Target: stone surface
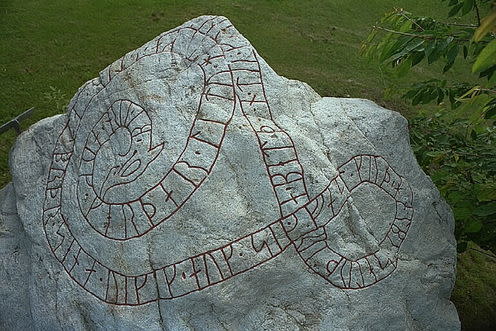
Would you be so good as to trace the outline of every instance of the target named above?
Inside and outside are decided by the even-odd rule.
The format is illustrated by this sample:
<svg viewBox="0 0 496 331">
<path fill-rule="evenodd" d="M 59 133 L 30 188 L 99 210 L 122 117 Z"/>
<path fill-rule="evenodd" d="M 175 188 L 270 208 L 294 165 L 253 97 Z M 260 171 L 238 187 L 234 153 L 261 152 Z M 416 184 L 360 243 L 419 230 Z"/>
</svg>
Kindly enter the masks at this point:
<svg viewBox="0 0 496 331">
<path fill-rule="evenodd" d="M 385 329 L 448 330 L 460 328 L 457 313 L 449 298 L 454 282 L 456 256 L 452 213 L 428 177 L 421 171 L 410 148 L 406 120 L 398 114 L 361 99 L 322 98 L 306 84 L 278 76 L 225 17 L 201 16 L 165 33 L 110 65 L 79 89 L 65 114 L 39 121 L 19 137 L 10 157 L 13 180 L 0 194 L 0 326 L 9 329 L 56 329 L 273 330 L 317 329 L 326 330 L 381 330 Z"/>
</svg>

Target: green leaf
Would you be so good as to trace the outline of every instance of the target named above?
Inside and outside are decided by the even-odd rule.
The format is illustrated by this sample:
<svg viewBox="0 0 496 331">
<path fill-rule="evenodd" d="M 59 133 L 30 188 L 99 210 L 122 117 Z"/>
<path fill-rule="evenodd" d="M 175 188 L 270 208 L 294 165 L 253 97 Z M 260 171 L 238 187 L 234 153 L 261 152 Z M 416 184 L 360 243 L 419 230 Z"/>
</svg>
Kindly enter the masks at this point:
<svg viewBox="0 0 496 331">
<path fill-rule="evenodd" d="M 412 61 L 409 59 L 402 61 L 400 65 L 398 66 L 397 67 L 397 73 L 398 77 L 404 77 L 408 72 L 412 65 Z"/>
<path fill-rule="evenodd" d="M 478 56 L 472 68 L 472 73 L 479 72 L 484 71 L 484 70 L 489 68 L 496 64 L 496 40 L 493 40 L 484 48 Z"/>
<path fill-rule="evenodd" d="M 493 71 L 491 75 L 488 76 L 488 85 L 491 86 L 496 86 L 496 76 Z M 496 66 L 494 66 L 495 67 L 496 69 Z M 492 68 L 488 69 L 489 70 Z"/>
<path fill-rule="evenodd" d="M 453 37 L 448 37 L 448 38 L 441 40 L 437 40 L 435 43 L 434 48 L 428 56 L 428 63 L 430 64 L 438 60 L 444 53 L 448 45 L 453 41 Z"/>
<path fill-rule="evenodd" d="M 463 101 L 462 106 L 455 111 L 450 113 L 450 118 L 455 119 L 469 119 L 473 116 L 478 117 L 482 117 L 485 107 L 492 98 L 486 94 L 480 94 L 464 100 Z"/>
<path fill-rule="evenodd" d="M 454 108 L 456 107 L 454 107 L 456 103 L 457 102 L 455 98 L 454 91 L 450 89 L 448 92 L 448 97 L 450 101 L 451 107 Z"/>
<path fill-rule="evenodd" d="M 468 220 L 471 216 L 472 218 L 473 207 L 467 204 L 465 206 L 461 206 L 455 207 L 453 209 L 454 215 L 457 220 Z"/>
<path fill-rule="evenodd" d="M 476 195 L 478 201 L 484 202 L 496 200 L 496 183 L 486 183 L 482 184 L 475 184 L 474 187 Z"/>
<path fill-rule="evenodd" d="M 392 55 L 388 60 L 388 62 L 393 62 L 401 58 L 407 54 L 411 52 L 420 46 L 424 43 L 424 42 L 423 38 L 419 40 L 412 40 L 412 42 L 407 44 L 403 44 L 406 46 L 404 48 L 397 52 Z"/>
<path fill-rule="evenodd" d="M 447 62 L 444 68 L 443 69 L 443 73 L 444 73 L 450 69 L 453 65 L 458 54 L 459 50 L 459 46 L 455 43 L 449 47 L 449 48 L 446 54 Z"/>
<path fill-rule="evenodd" d="M 443 68 L 443 73 L 447 72 L 454 64 L 455 63 L 450 61 L 448 62 L 447 62 L 445 66 Z"/>
<path fill-rule="evenodd" d="M 459 204 L 457 203 L 462 202 L 466 201 L 466 196 L 460 192 L 458 191 L 452 191 L 448 196 L 449 202 Z"/>
<path fill-rule="evenodd" d="M 413 23 L 409 20 L 407 20 L 407 21 L 403 23 L 403 24 L 399 29 L 400 32 L 406 32 L 410 30 L 412 26 Z"/>
<path fill-rule="evenodd" d="M 415 53 L 411 56 L 411 65 L 412 67 L 416 65 L 422 61 L 425 55 L 426 54 L 422 51 L 419 51 Z"/>
<path fill-rule="evenodd" d="M 479 78 L 487 77 L 488 81 L 489 86 L 496 84 L 494 77 L 496 77 L 494 74 L 496 70 L 496 64 L 486 69 L 479 74 Z"/>
<path fill-rule="evenodd" d="M 481 40 L 488 33 L 495 27 L 496 23 L 496 10 L 493 10 L 490 14 L 482 19 L 481 24 L 477 30 L 475 31 L 473 39 L 477 42 Z"/>
<path fill-rule="evenodd" d="M 466 225 L 464 229 L 466 233 L 476 233 L 480 231 L 482 227 L 482 222 L 478 221 L 480 220 L 471 219 Z"/>
<path fill-rule="evenodd" d="M 461 10 L 461 14 L 462 16 L 465 15 L 474 8 L 475 2 L 475 0 L 465 0 L 463 3 L 462 9 Z"/>
<path fill-rule="evenodd" d="M 495 201 L 477 207 L 474 211 L 473 213 L 478 216 L 484 217 L 496 214 L 496 201 Z"/>
<path fill-rule="evenodd" d="M 414 106 L 420 103 L 423 97 L 423 92 L 421 89 L 415 96 L 412 100 L 412 105 L 414 105 Z"/>
<path fill-rule="evenodd" d="M 379 49 L 383 49 L 379 57 L 379 61 L 382 62 L 386 62 L 387 59 L 391 57 L 394 52 L 398 52 L 399 50 L 403 49 L 406 44 L 411 41 L 415 37 L 402 37 L 394 40 L 392 35 L 391 35 L 385 39 L 379 46 Z"/>
<path fill-rule="evenodd" d="M 451 45 L 446 54 L 446 58 L 451 62 L 455 62 L 456 57 L 458 54 L 459 49 L 458 44 L 455 44 Z"/>
<path fill-rule="evenodd" d="M 422 98 L 422 103 L 425 104 L 426 104 L 437 98 L 437 90 L 433 89 L 428 89 L 430 90 L 426 90 Z"/>
<path fill-rule="evenodd" d="M 407 99 L 411 99 L 418 93 L 418 89 L 412 89 L 408 91 L 403 97 Z"/>
<path fill-rule="evenodd" d="M 486 119 L 490 119 L 495 116 L 496 116 L 496 107 L 495 107 L 493 108 L 492 108 L 485 113 L 485 117 Z M 496 193 L 496 190 L 495 191 Z"/>
<path fill-rule="evenodd" d="M 371 41 L 377 36 L 378 32 L 378 30 L 376 29 L 372 29 L 372 30 L 368 36 L 366 40 L 367 43 L 373 42 Z"/>
<path fill-rule="evenodd" d="M 437 45 L 437 41 L 436 40 L 432 41 L 425 40 L 427 41 L 425 42 L 429 44 L 425 47 L 424 53 L 425 52 L 426 57 L 430 57 L 432 53 L 435 49 Z"/>
<path fill-rule="evenodd" d="M 450 11 L 449 10 L 448 17 L 451 17 L 457 14 L 462 8 L 464 4 L 463 2 L 456 4 Z"/>
</svg>

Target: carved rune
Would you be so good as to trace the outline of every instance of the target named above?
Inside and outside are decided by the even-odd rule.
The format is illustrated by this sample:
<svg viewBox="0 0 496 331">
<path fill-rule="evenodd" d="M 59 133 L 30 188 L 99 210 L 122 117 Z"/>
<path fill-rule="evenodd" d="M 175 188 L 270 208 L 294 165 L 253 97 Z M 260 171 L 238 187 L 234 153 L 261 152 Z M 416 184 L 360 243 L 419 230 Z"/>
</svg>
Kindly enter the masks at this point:
<svg viewBox="0 0 496 331">
<path fill-rule="evenodd" d="M 163 34 L 104 70 L 95 93 L 91 96 L 78 94 L 68 116 L 68 120 L 55 146 L 47 181 L 43 218 L 43 226 L 50 249 L 72 279 L 88 292 L 104 302 L 119 305 L 139 305 L 162 299 L 173 299 L 207 288 L 250 270 L 276 257 L 290 247 L 294 248 L 304 263 L 327 282 L 342 289 L 360 289 L 376 284 L 391 274 L 396 268 L 398 261 L 397 253 L 408 232 L 413 216 L 413 194 L 410 185 L 379 155 L 357 155 L 338 167 L 338 173 L 318 195 L 310 197 L 305 180 L 304 170 L 291 136 L 273 120 L 258 56 L 245 40 L 224 38 L 233 28 L 227 19 L 212 17 L 199 24 L 184 26 Z M 63 184 L 71 159 L 76 158 L 78 175 L 75 193 L 79 212 L 92 229 L 108 240 L 123 242 L 143 236 L 174 215 L 202 185 L 214 167 L 236 107 L 240 107 L 257 139 L 261 157 L 277 203 L 280 217 L 264 227 L 217 248 L 138 275 L 127 274 L 102 263 L 72 233 L 61 207 L 65 202 L 62 196 Z M 75 148 L 75 140 L 86 111 L 74 106 L 80 98 L 92 101 L 118 75 L 133 67 L 144 57 L 168 53 L 181 57 L 189 65 L 198 66 L 202 72 L 204 84 L 198 109 L 182 152 L 155 184 L 140 190 L 131 189 L 158 163 L 165 144 L 153 141 L 154 127 L 148 110 L 133 101 L 123 98 L 113 101 L 94 124 L 81 149 Z M 391 198 L 395 205 L 395 215 L 376 251 L 352 259 L 329 246 L 329 225 L 344 209 L 353 192 L 364 185 L 371 185 Z M 228 115 L 220 117 L 208 111 L 212 106 L 226 110 Z M 207 46 L 203 52 L 193 47 L 200 41 Z M 240 247 L 250 247 L 249 264 L 245 252 Z"/>
</svg>

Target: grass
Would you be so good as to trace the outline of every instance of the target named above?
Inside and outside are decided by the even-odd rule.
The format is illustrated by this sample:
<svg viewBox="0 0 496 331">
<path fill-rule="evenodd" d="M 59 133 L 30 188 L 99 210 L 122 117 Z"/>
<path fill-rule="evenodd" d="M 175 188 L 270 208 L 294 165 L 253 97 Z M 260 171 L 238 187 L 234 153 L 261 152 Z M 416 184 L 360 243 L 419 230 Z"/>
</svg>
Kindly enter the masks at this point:
<svg viewBox="0 0 496 331">
<path fill-rule="evenodd" d="M 365 1 L 327 0 L 284 1 L 280 0 L 208 0 L 177 1 L 154 0 L 131 1 L 127 0 L 101 0 L 97 1 L 79 0 L 0 0 L 0 124 L 31 107 L 36 107 L 36 113 L 23 124 L 24 128 L 41 119 L 64 111 L 64 106 L 84 82 L 98 75 L 99 71 L 129 51 L 136 48 L 159 34 L 200 15 L 211 14 L 227 16 L 273 68 L 281 75 L 307 82 L 323 96 L 347 96 L 371 99 L 384 106 L 400 111 L 408 117 L 417 111 L 403 102 L 397 94 L 389 95 L 384 92 L 389 88 L 400 89 L 416 81 L 439 77 L 441 71 L 435 65 L 416 68 L 407 78 L 401 79 L 381 70 L 377 64 L 369 62 L 359 55 L 360 44 L 366 37 L 371 26 L 386 12 L 396 7 L 402 7 L 417 14 L 445 18 L 447 9 L 439 0 L 369 0 Z M 479 266 L 476 257 L 462 255 L 454 299 L 467 325 L 476 325 L 476 320 L 470 318 L 472 301 L 484 307 L 480 314 L 494 312 L 494 301 L 485 300 L 488 290 L 486 281 L 479 281 L 477 291 L 468 292 L 475 283 L 472 279 L 494 271 L 494 264 Z M 8 169 L 8 153 L 15 139 L 15 134 L 11 132 L 0 136 L 0 188 L 10 180 Z M 457 65 L 447 77 L 460 77 L 466 68 Z"/>
<path fill-rule="evenodd" d="M 0 0 L 0 101 L 0 122 L 4 122 L 26 109 L 35 106 L 37 110 L 31 120 L 24 123 L 25 127 L 42 118 L 62 112 L 63 106 L 84 82 L 98 75 L 99 71 L 115 60 L 161 33 L 199 15 L 212 14 L 227 16 L 279 74 L 307 82 L 323 96 L 347 96 L 367 98 L 405 113 L 411 110 L 396 97 L 384 97 L 384 89 L 393 86 L 407 85 L 415 79 L 435 78 L 437 71 L 432 68 L 419 69 L 407 80 L 399 80 L 384 74 L 376 64 L 370 63 L 358 55 L 360 44 L 375 21 L 385 12 L 402 5 L 420 14 L 445 13 L 439 1 L 426 0 L 415 2 L 403 0 L 370 0 L 362 2 L 344 0 L 324 1 L 248 1 L 164 1 L 144 0 L 140 1 L 30 0 L 16 1 Z M 0 188 L 9 181 L 7 157 L 15 137 L 14 133 L 1 135 L 0 148 Z"/>
<path fill-rule="evenodd" d="M 457 278 L 454 291 L 453 290 L 452 299 L 456 304 L 462 324 L 465 330 L 494 330 L 496 323 L 496 255 L 484 250 L 471 242 L 468 250 L 458 256 L 457 273 Z"/>
</svg>

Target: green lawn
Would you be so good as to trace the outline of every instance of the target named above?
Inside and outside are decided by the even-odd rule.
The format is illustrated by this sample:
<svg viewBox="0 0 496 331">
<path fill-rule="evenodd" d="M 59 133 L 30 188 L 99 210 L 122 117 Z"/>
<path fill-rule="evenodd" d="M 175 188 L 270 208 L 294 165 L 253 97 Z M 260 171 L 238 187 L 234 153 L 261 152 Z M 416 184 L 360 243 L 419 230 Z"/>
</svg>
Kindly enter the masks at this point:
<svg viewBox="0 0 496 331">
<path fill-rule="evenodd" d="M 361 1 L 339 0 L 296 0 L 292 1 L 274 0 L 201 0 L 189 1 L 143 0 L 139 1 L 111 0 L 0 0 L 0 124 L 33 105 L 37 110 L 34 116 L 22 125 L 26 127 L 42 118 L 63 112 L 64 106 L 84 82 L 98 75 L 99 70 L 161 33 L 199 15 L 210 14 L 227 16 L 244 36 L 248 38 L 263 57 L 281 75 L 307 82 L 323 96 L 351 96 L 371 99 L 384 106 L 400 111 L 408 117 L 417 110 L 400 101 L 399 95 L 385 95 L 385 89 L 406 87 L 414 81 L 440 77 L 439 67 L 418 67 L 405 79 L 399 80 L 359 55 L 360 44 L 366 37 L 370 28 L 385 12 L 397 7 L 402 7 L 417 14 L 445 18 L 446 10 L 440 0 L 371 0 Z M 0 135 L 0 188 L 10 180 L 8 172 L 8 153 L 16 136 L 12 133 Z M 464 278 L 457 282 L 459 307 L 469 306 Z M 463 68 L 457 65 L 449 75 L 455 77 L 464 73 Z M 464 314 L 467 323 L 474 323 L 469 314 Z M 478 291 L 482 302 L 484 291 Z"/>
<path fill-rule="evenodd" d="M 37 108 L 36 114 L 25 125 L 60 112 L 79 86 L 97 75 L 99 71 L 115 60 L 161 33 L 199 15 L 212 14 L 227 16 L 277 72 L 285 76 L 307 82 L 323 96 L 347 96 L 368 98 L 394 109 L 406 112 L 410 109 L 395 97 L 384 98 L 384 87 L 407 85 L 412 79 L 436 77 L 437 72 L 431 68 L 417 70 L 407 81 L 398 81 L 386 75 L 374 64 L 359 56 L 360 43 L 366 36 L 371 25 L 386 11 L 402 6 L 420 14 L 445 13 L 443 6 L 437 1 L 376 0 L 358 1 L 341 0 L 285 1 L 212 1 L 172 1 L 156 0 L 126 1 L 50 0 L 40 1 L 26 0 L 18 1 L 0 0 L 0 118 L 1 123 L 33 105 Z M 7 155 L 15 136 L 2 134 L 0 145 L 0 188 L 9 181 Z"/>
</svg>

